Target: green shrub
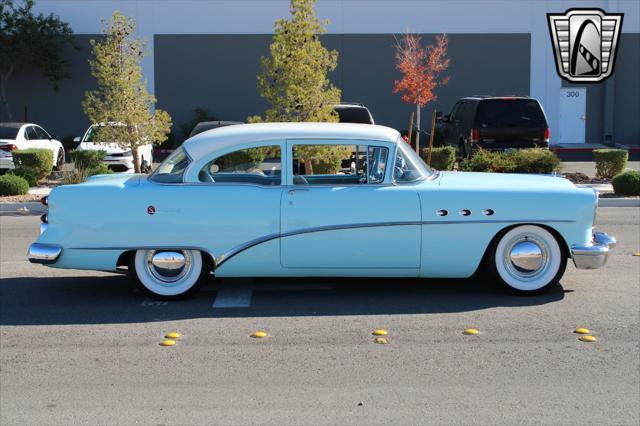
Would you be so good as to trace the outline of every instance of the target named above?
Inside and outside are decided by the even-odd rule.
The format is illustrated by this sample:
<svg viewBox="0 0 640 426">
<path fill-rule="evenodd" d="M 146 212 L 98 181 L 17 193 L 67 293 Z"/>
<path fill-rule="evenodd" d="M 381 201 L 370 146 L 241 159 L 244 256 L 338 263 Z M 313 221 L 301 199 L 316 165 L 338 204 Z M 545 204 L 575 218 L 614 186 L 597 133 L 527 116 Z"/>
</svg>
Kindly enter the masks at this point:
<svg viewBox="0 0 640 426">
<path fill-rule="evenodd" d="M 30 167 L 20 166 L 22 167 L 17 167 L 10 171 L 10 174 L 24 178 L 28 183 L 30 187 L 37 186 L 38 182 L 38 174 L 36 170 Z"/>
<path fill-rule="evenodd" d="M 623 172 L 626 167 L 628 159 L 628 151 L 620 149 L 597 149 L 593 151 L 594 158 L 596 165 L 596 176 L 602 178 L 611 178 Z"/>
<path fill-rule="evenodd" d="M 547 149 L 537 148 L 525 149 L 512 152 L 511 155 L 514 160 L 516 165 L 514 171 L 517 173 L 538 173 L 549 174 L 559 169 L 560 161 L 558 157 L 551 151 Z"/>
<path fill-rule="evenodd" d="M 51 174 L 53 169 L 53 152 L 47 149 L 27 149 L 23 150 L 17 150 L 12 152 L 15 168 L 28 167 L 36 171 L 38 180 L 40 180 Z"/>
<path fill-rule="evenodd" d="M 448 146 L 444 147 L 432 148 L 431 162 L 430 166 L 435 169 L 444 171 L 449 170 L 453 170 L 455 165 L 457 152 L 455 148 Z M 427 147 L 422 149 L 422 159 L 427 163 L 428 158 L 428 154 L 429 148 Z"/>
<path fill-rule="evenodd" d="M 86 177 L 102 174 L 110 174 L 114 172 L 104 163 L 101 163 L 96 166 L 88 169 L 82 169 L 85 173 Z"/>
<path fill-rule="evenodd" d="M 28 192 L 29 188 L 29 183 L 22 177 L 11 174 L 8 174 L 0 176 L 0 196 L 24 195 Z"/>
<path fill-rule="evenodd" d="M 113 173 L 111 169 L 109 169 L 107 165 L 103 163 L 99 163 L 98 165 L 90 169 L 81 169 L 77 168 L 74 170 L 64 173 L 62 177 L 62 184 L 78 184 L 83 182 L 89 177 L 94 175 L 105 174 L 109 174 Z"/>
<path fill-rule="evenodd" d="M 460 170 L 466 171 L 483 172 L 512 173 L 535 173 L 548 174 L 560 168 L 560 160 L 554 153 L 546 149 L 538 148 L 532 148 L 505 152 L 493 152 L 480 149 L 470 158 L 464 159 L 460 165 Z"/>
<path fill-rule="evenodd" d="M 515 168 L 515 164 L 507 159 L 508 154 L 504 153 L 489 151 L 481 149 L 472 156 L 463 160 L 459 165 L 459 169 L 463 171 L 482 172 L 512 173 Z"/>
<path fill-rule="evenodd" d="M 629 171 L 618 174 L 614 177 L 612 181 L 612 185 L 616 194 L 625 195 L 640 195 L 640 171 L 634 170 Z"/>
<path fill-rule="evenodd" d="M 104 165 L 103 161 L 107 151 L 99 150 L 75 150 L 70 152 L 70 156 L 75 165 L 76 169 L 88 170 L 93 169 L 101 166 L 99 165 Z"/>
</svg>

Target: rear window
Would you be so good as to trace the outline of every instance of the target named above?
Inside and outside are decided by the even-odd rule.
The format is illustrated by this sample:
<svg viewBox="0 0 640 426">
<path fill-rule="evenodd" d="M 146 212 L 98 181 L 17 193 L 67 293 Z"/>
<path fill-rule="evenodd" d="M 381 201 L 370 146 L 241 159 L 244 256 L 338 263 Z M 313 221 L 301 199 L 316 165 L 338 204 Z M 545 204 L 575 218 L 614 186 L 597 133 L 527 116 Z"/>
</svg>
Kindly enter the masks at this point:
<svg viewBox="0 0 640 426">
<path fill-rule="evenodd" d="M 183 179 L 183 175 L 187 167 L 190 163 L 189 157 L 187 156 L 182 147 L 177 149 L 164 160 L 152 174 L 149 179 L 155 182 L 162 183 L 182 183 Z"/>
<path fill-rule="evenodd" d="M 339 122 L 344 123 L 351 123 L 372 124 L 370 114 L 366 108 L 356 107 L 350 107 L 348 108 L 335 108 L 335 109 L 339 116 Z"/>
<path fill-rule="evenodd" d="M 480 102 L 478 108 L 476 119 L 476 125 L 480 127 L 547 127 L 545 116 L 539 104 L 536 100 L 526 99 L 488 99 Z"/>
<path fill-rule="evenodd" d="M 19 128 L 15 127 L 1 127 L 0 125 L 0 139 L 6 139 L 15 140 L 17 136 Z"/>
</svg>

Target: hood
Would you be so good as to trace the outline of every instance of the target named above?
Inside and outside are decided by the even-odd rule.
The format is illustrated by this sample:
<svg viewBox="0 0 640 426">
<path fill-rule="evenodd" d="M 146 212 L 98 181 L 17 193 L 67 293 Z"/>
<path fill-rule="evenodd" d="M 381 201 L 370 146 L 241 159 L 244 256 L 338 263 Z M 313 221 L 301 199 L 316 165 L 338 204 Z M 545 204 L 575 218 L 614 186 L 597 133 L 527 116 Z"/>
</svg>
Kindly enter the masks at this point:
<svg viewBox="0 0 640 426">
<path fill-rule="evenodd" d="M 86 150 L 97 151 L 99 150 L 106 151 L 107 155 L 116 154 L 120 154 L 128 150 L 123 149 L 116 143 L 101 143 L 87 142 L 83 142 L 78 145 L 77 150 Z"/>
<path fill-rule="evenodd" d="M 451 187 L 458 187 L 468 189 L 477 188 L 487 190 L 521 189 L 526 190 L 549 189 L 560 189 L 575 188 L 573 184 L 568 180 L 560 177 L 532 174 L 481 173 L 477 172 L 442 172 L 442 176 L 440 180 L 440 186 Z"/>
</svg>

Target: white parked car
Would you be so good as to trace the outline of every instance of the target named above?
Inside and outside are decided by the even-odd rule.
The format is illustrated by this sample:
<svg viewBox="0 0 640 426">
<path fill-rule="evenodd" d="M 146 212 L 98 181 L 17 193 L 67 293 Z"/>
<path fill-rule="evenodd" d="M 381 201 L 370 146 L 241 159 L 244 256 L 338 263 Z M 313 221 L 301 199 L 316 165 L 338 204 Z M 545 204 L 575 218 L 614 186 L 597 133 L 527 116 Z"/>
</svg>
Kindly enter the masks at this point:
<svg viewBox="0 0 640 426">
<path fill-rule="evenodd" d="M 0 122 L 0 171 L 5 171 L 14 168 L 12 151 L 17 150 L 35 148 L 51 150 L 53 159 L 54 169 L 59 170 L 64 163 L 65 155 L 64 149 L 62 143 L 54 138 L 40 126 L 30 123 Z"/>
<path fill-rule="evenodd" d="M 79 143 L 76 150 L 101 150 L 106 152 L 104 162 L 113 172 L 134 173 L 134 160 L 131 150 L 124 149 L 115 142 L 107 143 L 102 143 L 94 142 L 95 134 L 95 129 L 99 126 L 103 126 L 106 124 L 94 124 L 87 129 L 82 138 L 76 137 L 73 142 Z M 140 157 L 141 171 L 145 173 L 150 171 L 153 160 L 153 151 L 152 144 L 147 144 L 139 147 L 138 150 Z M 117 126 L 122 124 L 113 123 L 109 123 L 110 126 Z"/>
</svg>

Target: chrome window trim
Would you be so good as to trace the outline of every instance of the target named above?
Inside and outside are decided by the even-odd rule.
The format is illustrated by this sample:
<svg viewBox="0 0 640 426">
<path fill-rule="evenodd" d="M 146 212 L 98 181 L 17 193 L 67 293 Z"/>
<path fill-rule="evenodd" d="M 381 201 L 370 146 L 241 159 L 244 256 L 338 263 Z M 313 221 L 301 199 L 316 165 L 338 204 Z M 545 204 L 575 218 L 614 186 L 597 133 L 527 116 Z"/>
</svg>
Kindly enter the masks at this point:
<svg viewBox="0 0 640 426">
<path fill-rule="evenodd" d="M 393 184 L 402 186 L 409 185 L 414 185 L 429 181 L 433 181 L 440 177 L 442 171 L 431 169 L 425 162 L 425 166 L 432 172 L 428 176 L 409 182 L 399 182 L 395 179 L 393 170 L 391 173 L 391 179 Z M 397 157 L 398 153 L 401 149 L 400 147 L 400 143 L 405 143 L 403 139 L 399 136 L 397 141 L 393 159 L 391 163 L 393 168 L 395 168 L 395 161 Z M 418 155 L 419 160 L 423 162 L 422 158 Z M 408 148 L 411 150 L 413 148 Z"/>
<path fill-rule="evenodd" d="M 397 142 L 368 139 L 341 139 L 322 137 L 290 139 L 285 139 L 285 146 L 287 158 L 287 165 L 286 167 L 287 173 L 293 180 L 293 146 L 298 145 L 344 145 L 363 146 L 367 148 L 367 170 L 369 169 L 368 158 L 368 151 L 369 147 L 375 147 L 386 148 L 388 151 L 388 159 L 394 155 L 397 148 Z M 379 184 L 369 184 L 367 172 L 367 183 L 335 185 L 336 184 L 320 184 L 294 185 L 297 187 L 320 187 L 329 186 L 342 187 L 349 186 L 378 185 L 393 186 L 392 176 L 389 172 L 388 161 L 385 167 L 383 181 Z M 291 184 L 286 183 L 284 186 L 293 185 L 293 181 Z"/>
<path fill-rule="evenodd" d="M 155 172 L 155 170 L 151 175 L 146 176 L 146 180 L 154 184 L 161 185 L 181 185 L 185 183 L 184 180 L 187 173 L 189 169 L 193 163 L 193 159 L 189 152 L 183 145 L 175 149 L 182 149 L 189 161 L 189 163 L 185 169 L 182 174 L 182 182 L 175 182 L 171 183 L 165 182 L 158 182 L 152 179 L 151 178 Z"/>
<path fill-rule="evenodd" d="M 191 169 L 198 163 L 207 158 L 213 159 L 231 153 L 244 149 L 264 147 L 265 146 L 280 146 L 281 150 L 281 181 L 280 186 L 284 185 L 284 170 L 282 166 L 285 160 L 286 141 L 281 138 L 277 138 L 275 139 L 257 140 L 250 142 L 242 143 L 232 147 L 228 147 L 220 151 L 213 150 L 196 160 L 192 158 L 192 157 L 185 146 L 184 149 L 191 161 L 183 175 L 183 183 L 187 184 L 200 183 L 216 185 L 216 183 L 194 181 L 188 182 L 186 181 L 186 177 L 192 173 Z M 254 184 L 257 186 L 263 186 L 268 187 L 277 185 L 264 185 Z"/>
</svg>

